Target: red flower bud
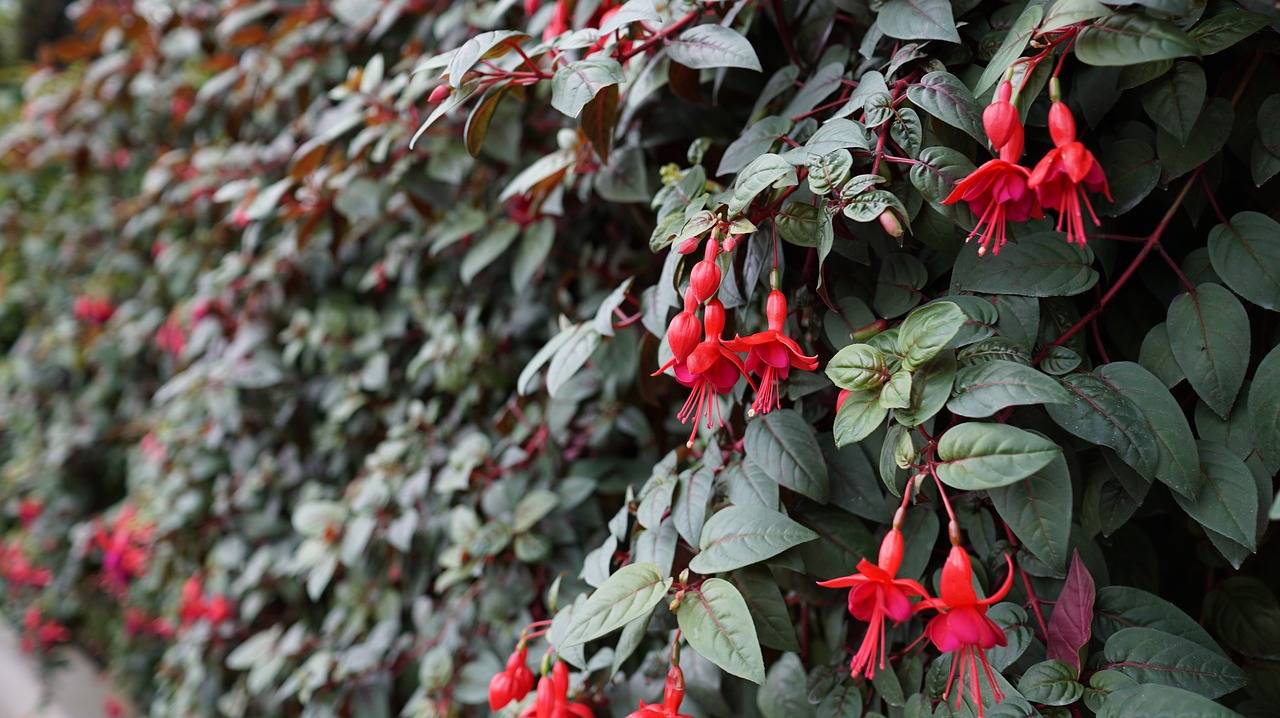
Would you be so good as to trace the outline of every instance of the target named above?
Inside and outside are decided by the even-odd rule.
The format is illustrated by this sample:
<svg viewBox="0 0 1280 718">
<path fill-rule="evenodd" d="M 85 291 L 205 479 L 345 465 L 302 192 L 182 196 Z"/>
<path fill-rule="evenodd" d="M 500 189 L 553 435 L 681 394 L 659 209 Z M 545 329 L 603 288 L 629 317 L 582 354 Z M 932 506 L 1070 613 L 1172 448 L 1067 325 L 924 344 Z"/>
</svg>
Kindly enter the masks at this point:
<svg viewBox="0 0 1280 718">
<path fill-rule="evenodd" d="M 887 209 L 880 213 L 878 220 L 885 232 L 892 237 L 899 238 L 903 236 L 904 232 L 903 228 L 895 213 L 891 210 Z"/>
<path fill-rule="evenodd" d="M 701 339 L 702 326 L 697 317 L 691 312 L 686 310 L 677 314 L 672 320 L 668 328 L 667 340 L 677 361 L 684 362 L 698 345 Z"/>
<path fill-rule="evenodd" d="M 718 300 L 713 299 L 708 302 L 705 307 L 704 314 L 705 334 L 707 338 L 720 338 L 723 333 L 726 319 L 723 304 Z"/>
<path fill-rule="evenodd" d="M 489 685 L 489 703 L 491 711 L 498 711 L 516 699 L 514 693 L 513 678 L 508 672 L 502 671 L 493 676 Z"/>
<path fill-rule="evenodd" d="M 720 286 L 722 275 L 721 268 L 713 261 L 702 260 L 696 263 L 692 271 L 690 286 L 698 303 L 704 302 L 714 296 Z"/>
<path fill-rule="evenodd" d="M 428 101 L 430 103 L 437 103 L 443 100 L 451 94 L 451 87 L 446 84 L 435 87 L 429 96 Z"/>
<path fill-rule="evenodd" d="M 1050 133 L 1056 147 L 1060 148 L 1076 140 L 1076 127 L 1074 118 L 1068 106 L 1060 100 L 1051 105 L 1048 122 Z"/>
<path fill-rule="evenodd" d="M 774 289 L 770 293 L 767 299 L 766 308 L 766 315 L 769 330 L 781 331 L 785 323 L 788 310 L 787 301 L 785 296 L 781 291 Z"/>
<path fill-rule="evenodd" d="M 993 147 L 999 150 L 1007 143 L 1015 127 L 1020 126 L 1020 118 L 1017 109 L 1007 100 L 1002 101 L 998 100 L 988 106 L 983 113 L 983 121 L 985 129 Z"/>
<path fill-rule="evenodd" d="M 682 701 L 685 690 L 685 684 L 682 670 L 677 666 L 672 665 L 669 670 L 666 683 L 664 690 L 664 706 L 673 713 L 679 708 Z"/>
</svg>

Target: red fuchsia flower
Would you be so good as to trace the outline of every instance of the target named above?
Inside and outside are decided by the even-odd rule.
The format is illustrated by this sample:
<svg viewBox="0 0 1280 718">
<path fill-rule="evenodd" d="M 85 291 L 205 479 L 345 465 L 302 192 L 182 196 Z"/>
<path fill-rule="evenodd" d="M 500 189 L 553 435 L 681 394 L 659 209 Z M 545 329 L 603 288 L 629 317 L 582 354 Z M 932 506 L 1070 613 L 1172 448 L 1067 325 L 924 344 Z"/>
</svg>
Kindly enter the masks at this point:
<svg viewBox="0 0 1280 718">
<path fill-rule="evenodd" d="M 661 368 L 658 373 L 677 363 L 685 362 L 700 342 L 703 330 L 702 324 L 695 314 L 698 303 L 692 287 L 686 290 L 684 309 L 673 318 L 668 328 L 667 335 L 667 340 L 673 354 L 673 359 Z"/>
<path fill-rule="evenodd" d="M 674 664 L 669 670 L 664 690 L 664 699 L 662 704 L 646 704 L 642 699 L 639 703 L 639 709 L 629 714 L 627 718 L 691 718 L 678 712 L 685 690 L 685 685 L 682 670 Z"/>
<path fill-rule="evenodd" d="M 1023 128 L 1015 122 L 1009 140 L 999 150 L 1000 156 L 983 164 L 968 176 L 958 182 L 955 188 L 942 202 L 948 205 L 964 200 L 979 219 L 965 241 L 978 237 L 980 241 L 979 254 L 983 255 L 989 250 L 996 255 L 1007 240 L 1006 226 L 1009 221 L 1020 222 L 1032 218 L 1042 218 L 1043 214 L 1035 193 L 1029 187 L 1030 170 L 1016 163 L 1023 150 Z"/>
<path fill-rule="evenodd" d="M 186 333 L 178 316 L 170 316 L 162 326 L 156 332 L 155 340 L 157 348 L 177 358 L 181 355 L 186 345 Z"/>
<path fill-rule="evenodd" d="M 1015 132 L 1021 125 L 1018 111 L 1011 101 L 1012 93 L 1012 83 L 1006 80 L 999 85 L 994 101 L 984 110 L 983 117 L 984 127 L 996 153 L 1012 140 Z"/>
<path fill-rule="evenodd" d="M 739 377 L 744 375 L 750 384 L 755 388 L 740 357 L 726 346 L 722 338 L 725 321 L 724 309 L 721 301 L 713 299 L 706 304 L 704 311 L 704 323 L 705 337 L 688 356 L 684 362 L 674 358 L 653 374 L 657 375 L 672 367 L 677 382 L 693 390 L 678 415 L 682 423 L 693 423 L 693 429 L 687 444 L 691 449 L 703 415 L 707 416 L 707 428 L 713 428 L 713 421 L 723 426 L 723 419 L 719 415 L 718 395 L 731 392 Z"/>
<path fill-rule="evenodd" d="M 153 529 L 150 525 L 144 524 L 138 520 L 135 508 L 126 504 L 119 511 L 110 529 L 100 525 L 94 539 L 95 544 L 103 551 L 102 566 L 102 583 L 112 593 L 122 594 L 133 579 L 144 574 L 149 555 L 147 550 Z"/>
<path fill-rule="evenodd" d="M 543 676 L 538 683 L 536 701 L 520 714 L 520 718 L 569 718 L 575 716 L 582 718 L 594 718 L 593 712 L 584 704 L 568 701 L 567 695 L 569 684 L 568 669 L 564 661 L 556 662 L 551 676 Z"/>
<path fill-rule="evenodd" d="M 526 664 L 527 656 L 527 647 L 523 643 L 508 658 L 505 669 L 492 678 L 489 685 L 489 704 L 492 711 L 496 711 L 515 701 L 523 699 L 534 687 L 534 675 Z"/>
<path fill-rule="evenodd" d="M 38 518 L 43 512 L 43 505 L 39 500 L 32 498 L 26 498 L 21 501 L 19 505 L 18 516 L 20 523 L 23 528 L 29 528 Z"/>
<path fill-rule="evenodd" d="M 557 0 L 553 9 L 551 19 L 548 25 L 545 29 L 542 38 L 543 42 L 548 42 L 555 38 L 568 31 L 569 27 L 570 10 L 566 0 Z"/>
<path fill-rule="evenodd" d="M 812 372 L 817 366 L 817 356 L 805 356 L 799 344 L 784 334 L 783 330 L 787 314 L 787 303 L 785 295 L 775 288 L 768 296 L 766 310 L 768 330 L 725 342 L 725 347 L 732 351 L 748 353 L 744 369 L 760 376 L 760 386 L 751 410 L 753 414 L 764 414 L 780 406 L 780 382 L 788 377 L 791 368 Z"/>
<path fill-rule="evenodd" d="M 704 259 L 696 263 L 691 273 L 690 287 L 697 302 L 701 303 L 707 301 L 718 291 L 722 277 L 722 272 L 716 261 L 719 251 L 719 242 L 713 238 L 707 241 Z"/>
<path fill-rule="evenodd" d="M 940 597 L 923 601 L 915 606 L 915 611 L 935 609 L 941 612 L 927 624 L 925 634 L 941 652 L 955 652 L 944 699 L 948 699 L 958 674 L 959 680 L 956 701 L 957 708 L 963 699 L 966 683 L 978 709 L 978 717 L 984 716 L 979 679 L 979 666 L 992 690 L 996 701 L 1002 700 L 1004 696 L 995 679 L 986 656 L 986 650 L 996 646 L 1006 646 L 1007 642 L 1004 631 L 985 614 L 989 606 L 1003 599 L 1010 589 L 1012 581 L 1012 559 L 1006 554 L 1009 572 L 1002 587 L 988 598 L 978 599 L 973 588 L 973 575 L 969 553 L 963 548 L 954 544 L 942 572 Z"/>
<path fill-rule="evenodd" d="M 82 295 L 75 299 L 73 306 L 74 317 L 81 322 L 101 326 L 108 322 L 115 312 L 115 307 L 105 299 Z"/>
<path fill-rule="evenodd" d="M 1087 210 L 1096 227 L 1100 222 L 1085 191 L 1100 192 L 1111 201 L 1108 183 L 1102 168 L 1092 153 L 1076 140 L 1076 126 L 1070 110 L 1062 101 L 1055 101 L 1049 111 L 1049 130 L 1056 147 L 1043 157 L 1029 176 L 1028 186 L 1035 190 L 1041 205 L 1059 212 L 1056 229 L 1062 232 L 1065 223 L 1068 241 L 1084 247 L 1086 241 L 1082 204 Z"/>
<path fill-rule="evenodd" d="M 37 650 L 46 651 L 57 644 L 68 642 L 71 636 L 69 631 L 66 627 L 54 620 L 44 621 L 40 611 L 36 606 L 31 606 L 24 615 L 24 630 L 21 640 L 21 645 L 24 651 L 30 653 Z"/>
<path fill-rule="evenodd" d="M 52 581 L 53 575 L 49 569 L 35 566 L 29 561 L 20 545 L 16 543 L 8 545 L 0 544 L 0 576 L 11 583 L 17 585 L 25 585 L 40 588 L 49 585 Z"/>
<path fill-rule="evenodd" d="M 218 594 L 213 595 L 208 601 L 205 600 L 203 587 L 199 579 L 192 577 L 184 582 L 181 594 L 181 603 L 179 609 L 179 619 L 184 626 L 203 620 L 208 620 L 212 625 L 216 626 L 232 618 L 234 614 L 233 608 L 225 596 Z"/>
<path fill-rule="evenodd" d="M 886 667 L 884 636 L 885 619 L 893 620 L 896 625 L 908 619 L 913 611 L 910 595 L 928 599 L 926 590 L 917 581 L 896 578 L 896 573 L 902 561 L 904 549 L 904 536 L 897 527 L 901 522 L 901 511 L 892 528 L 882 541 L 877 564 L 873 564 L 864 559 L 859 562 L 857 574 L 817 583 L 821 586 L 833 588 L 849 587 L 848 608 L 852 617 L 869 624 L 860 649 L 853 657 L 850 666 L 852 678 L 862 675 L 874 677 L 876 669 Z"/>
</svg>

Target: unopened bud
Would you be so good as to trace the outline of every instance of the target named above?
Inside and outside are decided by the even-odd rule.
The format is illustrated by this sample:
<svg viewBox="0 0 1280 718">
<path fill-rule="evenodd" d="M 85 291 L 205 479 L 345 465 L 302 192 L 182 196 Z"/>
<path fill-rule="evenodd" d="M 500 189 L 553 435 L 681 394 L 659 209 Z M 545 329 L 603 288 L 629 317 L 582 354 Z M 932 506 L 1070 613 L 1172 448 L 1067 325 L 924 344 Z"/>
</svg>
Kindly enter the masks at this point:
<svg viewBox="0 0 1280 718">
<path fill-rule="evenodd" d="M 704 302 L 714 296 L 718 290 L 721 283 L 722 275 L 721 269 L 714 260 L 709 261 L 705 259 L 696 263 L 692 271 L 690 286 L 698 303 Z"/>
<path fill-rule="evenodd" d="M 960 546 L 963 542 L 961 530 L 957 521 L 951 520 L 948 524 L 948 533 L 949 539 L 953 546 Z"/>
<path fill-rule="evenodd" d="M 851 333 L 851 338 L 857 341 L 865 341 L 885 331 L 889 326 L 888 321 L 884 319 L 879 319 Z"/>
<path fill-rule="evenodd" d="M 446 84 L 435 87 L 429 96 L 428 101 L 430 103 L 437 103 L 443 100 L 450 95 L 452 88 Z"/>
<path fill-rule="evenodd" d="M 1051 105 L 1048 121 L 1049 130 L 1056 147 L 1062 147 L 1074 141 L 1076 137 L 1076 127 L 1074 118 L 1068 106 L 1059 100 Z"/>
<path fill-rule="evenodd" d="M 878 218 L 879 222 L 886 233 L 895 238 L 899 238 L 903 236 L 904 231 L 900 222 L 895 213 L 891 210 L 886 209 L 879 214 Z"/>
</svg>

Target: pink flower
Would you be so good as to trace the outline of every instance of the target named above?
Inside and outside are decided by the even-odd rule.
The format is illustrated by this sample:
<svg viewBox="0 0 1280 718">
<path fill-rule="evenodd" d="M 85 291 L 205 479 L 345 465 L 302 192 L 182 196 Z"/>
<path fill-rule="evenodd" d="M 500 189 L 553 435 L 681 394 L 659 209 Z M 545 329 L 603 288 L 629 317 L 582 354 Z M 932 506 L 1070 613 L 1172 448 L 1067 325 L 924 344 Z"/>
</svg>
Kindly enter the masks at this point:
<svg viewBox="0 0 1280 718">
<path fill-rule="evenodd" d="M 755 388 L 740 357 L 728 348 L 722 338 L 725 321 L 724 309 L 721 301 L 713 299 L 706 304 L 704 311 L 705 339 L 693 349 L 684 362 L 674 358 L 658 370 L 655 375 L 672 368 L 677 381 L 693 390 L 678 415 L 682 423 L 694 423 L 687 445 L 692 447 L 702 416 L 706 415 L 708 428 L 713 428 L 713 421 L 723 426 L 723 419 L 719 415 L 718 395 L 731 392 L 739 377 L 746 376 L 750 384 Z"/>
<path fill-rule="evenodd" d="M 1030 170 L 1015 163 L 1023 150 L 1022 127 L 1017 125 L 1012 138 L 1000 151 L 1000 157 L 986 162 L 968 176 L 958 182 L 955 188 L 942 202 L 947 205 L 964 200 L 979 219 L 965 241 L 977 236 L 980 241 L 979 255 L 985 254 L 989 250 L 996 255 L 1007 240 L 1006 223 L 1044 217 L 1036 195 L 1029 187 Z"/>
<path fill-rule="evenodd" d="M 1052 104 L 1049 115 L 1049 129 L 1055 145 L 1036 166 L 1029 176 L 1028 186 L 1035 190 L 1041 205 L 1059 212 L 1057 228 L 1061 232 L 1065 223 L 1068 241 L 1084 247 L 1086 241 L 1082 205 L 1087 208 L 1095 226 L 1100 224 L 1086 192 L 1101 192 L 1110 200 L 1109 186 L 1101 166 L 1091 152 L 1075 139 L 1076 132 L 1074 119 L 1067 105 L 1059 101 Z"/>
<path fill-rule="evenodd" d="M 775 288 L 768 296 L 766 313 L 769 328 L 765 331 L 725 342 L 725 347 L 734 352 L 747 352 L 748 356 L 744 365 L 746 372 L 756 373 L 760 378 L 760 386 L 752 407 L 753 414 L 764 414 L 780 406 L 780 382 L 788 377 L 790 369 L 794 368 L 804 371 L 814 371 L 817 366 L 817 356 L 805 356 L 799 344 L 783 333 L 787 312 L 787 302 L 784 294 Z"/>
</svg>

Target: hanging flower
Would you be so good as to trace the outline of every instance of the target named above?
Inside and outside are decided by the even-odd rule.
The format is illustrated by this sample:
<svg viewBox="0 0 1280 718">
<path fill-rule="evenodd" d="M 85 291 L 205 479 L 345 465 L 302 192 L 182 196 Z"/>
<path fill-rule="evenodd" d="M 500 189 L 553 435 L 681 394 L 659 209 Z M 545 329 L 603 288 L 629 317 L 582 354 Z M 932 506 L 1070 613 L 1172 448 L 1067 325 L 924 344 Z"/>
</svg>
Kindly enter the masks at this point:
<svg viewBox="0 0 1280 718">
<path fill-rule="evenodd" d="M 692 286 L 686 290 L 684 309 L 673 318 L 668 328 L 667 335 L 667 340 L 673 354 L 673 359 L 661 368 L 658 373 L 662 372 L 676 363 L 685 362 L 689 356 L 699 344 L 703 328 L 695 313 L 698 303 Z"/>
<path fill-rule="evenodd" d="M 674 358 L 655 372 L 655 376 L 671 367 L 677 381 L 693 390 L 678 415 L 682 423 L 694 423 L 687 445 L 692 447 L 702 416 L 706 415 L 708 428 L 724 424 L 719 412 L 718 395 L 730 393 L 740 376 L 746 376 L 750 384 L 755 388 L 740 357 L 728 348 L 722 337 L 725 321 L 724 309 L 721 301 L 713 299 L 706 304 L 704 311 L 704 340 L 697 345 L 684 361 Z"/>
<path fill-rule="evenodd" d="M 137 517 L 135 509 L 130 505 L 125 505 L 120 510 L 110 528 L 99 525 L 93 541 L 103 552 L 102 563 L 102 583 L 109 591 L 122 595 L 132 580 L 144 574 L 149 557 L 148 546 L 154 530 L 151 525 L 142 523 Z"/>
<path fill-rule="evenodd" d="M 1044 217 L 1036 196 L 1029 186 L 1030 170 L 1016 163 L 1023 150 L 1023 128 L 1015 122 L 1009 130 L 1009 140 L 999 148 L 1000 156 L 983 164 L 968 176 L 958 182 L 953 191 L 942 200 L 943 204 L 952 204 L 964 200 L 979 219 L 965 241 L 978 237 L 980 241 L 979 254 L 983 255 L 989 250 L 996 255 L 1007 240 L 1006 222 L 1017 222 Z"/>
<path fill-rule="evenodd" d="M 768 296 L 766 310 L 768 330 L 725 342 L 725 346 L 731 351 L 748 353 L 745 370 L 760 376 L 760 386 L 751 410 L 753 414 L 764 414 L 780 406 L 780 382 L 788 377 L 791 368 L 812 372 L 817 366 L 817 357 L 805 355 L 799 344 L 783 333 L 787 312 L 787 303 L 785 295 L 775 288 Z"/>
<path fill-rule="evenodd" d="M 719 251 L 719 242 L 713 237 L 707 241 L 704 259 L 696 263 L 691 273 L 690 289 L 698 303 L 707 301 L 717 292 L 721 283 L 722 273 L 720 268 L 716 261 Z"/>
<path fill-rule="evenodd" d="M 515 701 L 523 699 L 534 687 L 534 675 L 526 664 L 527 656 L 527 647 L 522 643 L 508 658 L 505 669 L 494 676 L 489 685 L 489 703 L 491 710 L 496 711 Z"/>
<path fill-rule="evenodd" d="M 832 588 L 849 588 L 848 609 L 852 617 L 869 624 L 860 648 L 850 663 L 851 677 L 863 676 L 874 677 L 876 669 L 886 667 L 884 639 L 884 625 L 887 618 L 898 624 L 908 619 L 912 613 L 911 595 L 928 599 L 926 591 L 917 581 L 895 578 L 903 557 L 905 538 L 897 526 L 901 523 L 900 516 L 895 516 L 895 525 L 882 540 L 877 565 L 864 559 L 859 562 L 856 574 L 817 583 L 821 586 Z"/>
<path fill-rule="evenodd" d="M 1041 205 L 1059 212 L 1056 230 L 1066 232 L 1068 241 L 1084 247 L 1086 240 L 1082 204 L 1087 210 L 1096 227 L 1100 222 L 1085 191 L 1100 192 L 1111 201 L 1109 188 L 1103 169 L 1091 152 L 1076 140 L 1076 126 L 1070 110 L 1062 101 L 1055 101 L 1049 111 L 1049 130 L 1055 145 L 1036 166 L 1029 176 L 1028 186 L 1035 190 Z"/>
<path fill-rule="evenodd" d="M 536 701 L 520 714 L 520 718 L 568 718 L 573 715 L 582 718 L 594 718 L 593 712 L 584 704 L 568 701 L 567 695 L 569 683 L 567 664 L 561 661 L 556 663 L 551 676 L 543 676 L 538 683 Z"/>
<path fill-rule="evenodd" d="M 935 609 L 941 612 L 927 624 L 925 634 L 939 651 L 955 653 L 943 698 L 948 699 L 958 676 L 959 682 L 956 694 L 956 707 L 962 702 L 966 684 L 978 708 L 979 718 L 984 714 L 980 688 L 979 665 L 997 701 L 1003 700 L 1004 695 L 995 679 L 987 659 L 986 649 L 1008 645 L 1003 630 L 986 615 L 988 606 L 1003 599 L 1010 589 L 1012 581 L 1012 560 L 1006 555 L 1009 572 L 1002 587 L 988 598 L 978 599 L 973 588 L 973 576 L 970 557 L 964 548 L 954 544 L 942 572 L 940 597 L 923 601 L 915 606 L 915 611 Z"/>
<path fill-rule="evenodd" d="M 81 295 L 74 300 L 73 311 L 74 316 L 79 322 L 100 326 L 106 324 L 114 314 L 117 309 L 110 302 L 104 299 L 87 295 Z"/>
<path fill-rule="evenodd" d="M 626 718 L 691 718 L 677 712 L 684 696 L 685 686 L 682 670 L 677 665 L 672 665 L 669 669 L 664 690 L 664 699 L 662 704 L 646 704 L 642 699 L 639 703 L 639 709 L 629 714 Z"/>
</svg>

